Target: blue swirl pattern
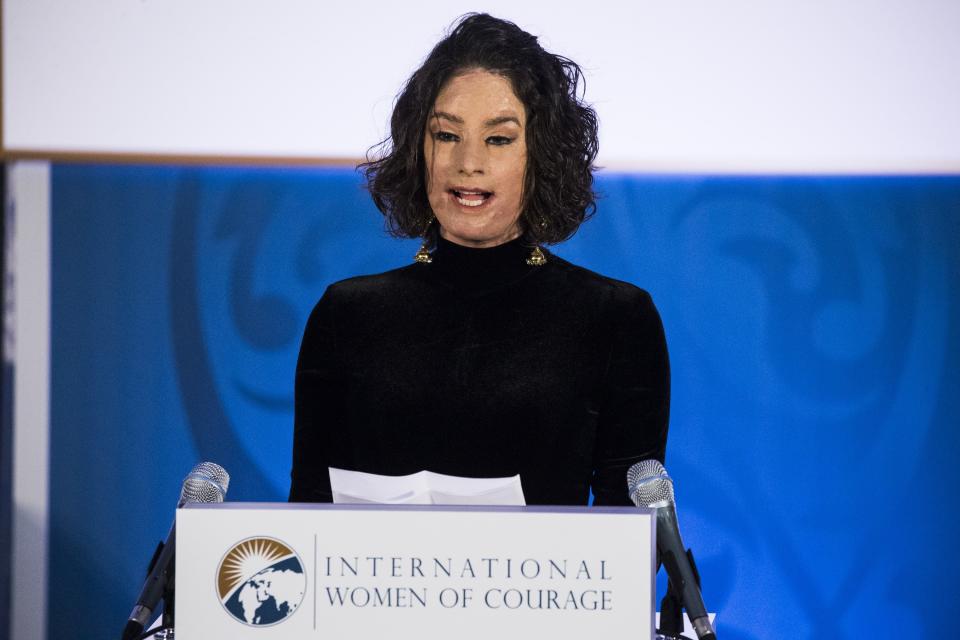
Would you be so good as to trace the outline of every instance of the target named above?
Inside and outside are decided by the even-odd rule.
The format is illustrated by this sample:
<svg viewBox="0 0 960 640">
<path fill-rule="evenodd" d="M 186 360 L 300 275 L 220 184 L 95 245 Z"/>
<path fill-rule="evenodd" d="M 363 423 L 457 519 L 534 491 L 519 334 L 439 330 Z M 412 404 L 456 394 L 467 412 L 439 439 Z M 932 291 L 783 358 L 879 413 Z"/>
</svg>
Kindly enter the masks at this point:
<svg viewBox="0 0 960 640">
<path fill-rule="evenodd" d="M 960 533 L 956 455 L 960 420 L 960 338 L 956 326 L 960 270 L 960 178 L 603 176 L 598 183 L 602 196 L 598 216 L 556 252 L 580 264 L 651 290 L 664 319 L 673 369 L 673 407 L 667 467 L 675 478 L 683 536 L 697 554 L 708 607 L 719 612 L 718 632 L 726 639 L 859 637 L 866 621 L 879 621 L 874 638 L 929 633 L 958 612 L 956 541 Z M 51 600 L 67 603 L 92 584 L 102 601 L 67 604 L 51 613 L 51 637 L 65 637 L 79 625 L 97 635 L 112 634 L 139 585 L 154 540 L 168 523 L 180 476 L 199 459 L 217 460 L 234 476 L 230 500 L 283 500 L 289 481 L 293 369 L 305 318 L 328 282 L 406 264 L 417 243 L 388 239 L 356 173 L 346 169 L 302 170 L 55 165 L 53 172 L 53 343 Z M 105 523 L 130 522 L 121 535 Z"/>
</svg>

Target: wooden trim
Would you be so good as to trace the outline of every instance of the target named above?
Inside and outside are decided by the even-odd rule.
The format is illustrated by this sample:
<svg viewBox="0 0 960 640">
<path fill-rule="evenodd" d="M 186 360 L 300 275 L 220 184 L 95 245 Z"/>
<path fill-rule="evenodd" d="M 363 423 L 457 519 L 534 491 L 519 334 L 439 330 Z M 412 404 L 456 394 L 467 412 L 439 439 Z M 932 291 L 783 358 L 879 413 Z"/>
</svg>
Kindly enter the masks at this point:
<svg viewBox="0 0 960 640">
<path fill-rule="evenodd" d="M 365 160 L 361 158 L 292 156 L 223 155 L 146 153 L 124 152 L 91 152 L 21 149 L 1 149 L 0 160 L 6 162 L 20 160 L 42 160 L 61 163 L 179 165 L 293 167 L 354 167 Z"/>
<path fill-rule="evenodd" d="M 357 157 L 284 156 L 247 155 L 181 154 L 119 152 L 66 151 L 21 149 L 0 150 L 0 162 L 23 160 L 38 160 L 59 163 L 212 166 L 260 167 L 267 168 L 308 168 L 331 167 L 354 168 L 365 159 Z M 797 167 L 770 165 L 762 171 L 755 168 L 728 166 L 720 168 L 710 163 L 636 163 L 614 160 L 597 169 L 597 174 L 644 174 L 718 176 L 883 176 L 895 177 L 916 176 L 960 176 L 960 165 L 954 162 L 947 162 L 937 165 L 932 163 L 922 168 L 879 166 L 868 167 L 861 170 L 816 169 L 809 167 Z"/>
</svg>

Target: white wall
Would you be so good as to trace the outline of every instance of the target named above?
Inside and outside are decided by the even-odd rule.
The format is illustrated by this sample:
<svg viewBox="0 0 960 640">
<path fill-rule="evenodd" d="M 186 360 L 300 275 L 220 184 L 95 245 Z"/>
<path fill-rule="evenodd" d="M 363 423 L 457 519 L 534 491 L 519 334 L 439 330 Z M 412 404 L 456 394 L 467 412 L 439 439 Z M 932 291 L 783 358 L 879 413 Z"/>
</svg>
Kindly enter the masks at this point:
<svg viewBox="0 0 960 640">
<path fill-rule="evenodd" d="M 8 242 L 5 269 L 6 287 L 12 289 L 12 314 L 5 314 L 5 337 L 11 350 L 14 374 L 13 395 L 12 512 L 11 623 L 9 638 L 20 640 L 43 640 L 46 636 L 48 553 L 49 456 L 50 278 L 50 165 L 44 162 L 16 162 L 7 168 L 8 200 L 5 205 Z"/>
<path fill-rule="evenodd" d="M 469 10 L 488 10 L 542 36 L 547 47 L 574 58 L 588 70 L 588 99 L 596 105 L 602 121 L 601 164 L 623 169 L 740 172 L 960 172 L 960 3 L 950 0 L 678 1 L 593 2 L 429 0 L 406 4 L 381 0 L 332 3 L 313 0 L 3 0 L 3 143 L 7 150 L 357 158 L 384 134 L 393 95 L 455 17 Z"/>
</svg>

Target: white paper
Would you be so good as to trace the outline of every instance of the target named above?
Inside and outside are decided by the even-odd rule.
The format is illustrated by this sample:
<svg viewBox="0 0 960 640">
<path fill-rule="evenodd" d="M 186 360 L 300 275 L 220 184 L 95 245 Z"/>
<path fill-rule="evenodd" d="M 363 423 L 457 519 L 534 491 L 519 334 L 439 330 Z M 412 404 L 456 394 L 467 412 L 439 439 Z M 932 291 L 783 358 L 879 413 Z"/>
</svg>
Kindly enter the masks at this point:
<svg viewBox="0 0 960 640">
<path fill-rule="evenodd" d="M 423 504 L 446 505 L 526 505 L 519 476 L 492 478 L 470 478 L 434 473 L 426 470 L 404 476 L 389 476 L 352 471 L 329 467 L 329 473 L 334 504 Z"/>
</svg>

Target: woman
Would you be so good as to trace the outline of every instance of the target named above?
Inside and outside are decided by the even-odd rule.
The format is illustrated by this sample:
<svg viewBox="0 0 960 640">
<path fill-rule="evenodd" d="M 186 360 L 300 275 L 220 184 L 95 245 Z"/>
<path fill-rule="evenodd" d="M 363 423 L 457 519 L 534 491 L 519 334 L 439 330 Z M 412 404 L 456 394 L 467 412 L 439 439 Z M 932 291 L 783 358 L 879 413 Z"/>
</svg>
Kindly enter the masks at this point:
<svg viewBox="0 0 960 640">
<path fill-rule="evenodd" d="M 539 245 L 567 240 L 594 208 L 592 165 L 597 149 L 596 114 L 576 97 L 581 71 L 575 63 L 542 50 L 536 39 L 513 24 L 480 13 L 463 18 L 410 78 L 394 106 L 388 152 L 364 167 L 373 198 L 395 236 L 426 238 L 413 264 L 381 274 L 353 278 L 330 285 L 308 319 L 297 367 L 291 501 L 331 501 L 328 466 L 396 476 L 426 469 L 445 474 L 480 477 L 520 476 L 527 504 L 586 504 L 591 488 L 599 505 L 629 504 L 624 473 L 637 460 L 664 457 L 669 409 L 669 366 L 661 322 L 648 294 L 632 285 L 610 279 L 564 261 Z"/>
</svg>

